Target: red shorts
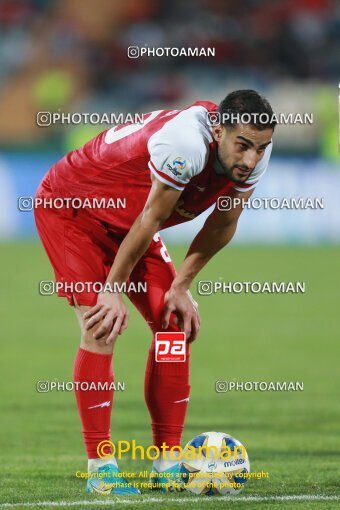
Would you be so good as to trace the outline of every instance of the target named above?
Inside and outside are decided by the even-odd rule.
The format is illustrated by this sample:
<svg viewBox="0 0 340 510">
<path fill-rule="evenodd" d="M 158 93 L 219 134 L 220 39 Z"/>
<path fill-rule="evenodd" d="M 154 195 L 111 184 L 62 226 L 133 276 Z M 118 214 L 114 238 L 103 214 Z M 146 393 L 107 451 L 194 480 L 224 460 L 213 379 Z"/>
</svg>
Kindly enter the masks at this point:
<svg viewBox="0 0 340 510">
<path fill-rule="evenodd" d="M 74 306 L 74 298 L 78 305 L 94 306 L 97 300 L 97 291 L 89 288 L 91 284 L 99 282 L 104 284 L 120 245 L 124 237 L 124 233 L 114 231 L 105 224 L 92 216 L 90 209 L 81 209 L 63 208 L 59 209 L 36 207 L 35 212 L 35 220 L 40 237 L 54 270 L 56 282 L 62 282 L 63 288 L 58 290 L 58 295 L 67 298 L 70 304 Z M 174 266 L 159 235 L 157 233 L 147 251 L 137 264 L 134 269 L 127 284 L 128 289 L 146 287 L 146 291 L 135 292 L 130 290 L 127 295 L 142 314 L 152 329 L 159 330 L 164 301 L 164 294 L 170 287 L 176 273 Z M 37 197 L 51 198 L 51 194 L 45 179 L 37 191 Z"/>
</svg>

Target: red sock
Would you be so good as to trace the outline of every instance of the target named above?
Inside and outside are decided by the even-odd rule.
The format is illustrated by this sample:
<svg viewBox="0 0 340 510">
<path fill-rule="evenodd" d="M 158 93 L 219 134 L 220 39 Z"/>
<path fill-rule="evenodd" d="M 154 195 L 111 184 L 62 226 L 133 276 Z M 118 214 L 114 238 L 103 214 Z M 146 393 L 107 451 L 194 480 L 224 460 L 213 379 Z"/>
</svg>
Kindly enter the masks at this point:
<svg viewBox="0 0 340 510">
<path fill-rule="evenodd" d="M 82 431 L 87 452 L 88 458 L 91 459 L 98 458 L 97 447 L 98 443 L 104 440 L 110 440 L 110 424 L 113 399 L 113 389 L 95 390 L 86 390 L 78 388 L 75 392 L 77 404 L 82 424 Z M 78 383 L 78 387 L 82 383 L 100 383 L 107 383 L 108 388 L 113 381 L 112 354 L 99 354 L 79 348 L 75 361 L 74 368 L 74 381 Z"/>
<path fill-rule="evenodd" d="M 170 449 L 173 446 L 180 446 L 181 442 L 181 437 L 183 429 L 190 391 L 189 378 L 189 346 L 187 346 L 187 353 L 186 362 L 155 362 L 155 344 L 153 340 L 149 353 L 145 376 L 145 399 L 150 413 L 153 436 L 153 445 L 160 447 L 164 441 Z"/>
</svg>

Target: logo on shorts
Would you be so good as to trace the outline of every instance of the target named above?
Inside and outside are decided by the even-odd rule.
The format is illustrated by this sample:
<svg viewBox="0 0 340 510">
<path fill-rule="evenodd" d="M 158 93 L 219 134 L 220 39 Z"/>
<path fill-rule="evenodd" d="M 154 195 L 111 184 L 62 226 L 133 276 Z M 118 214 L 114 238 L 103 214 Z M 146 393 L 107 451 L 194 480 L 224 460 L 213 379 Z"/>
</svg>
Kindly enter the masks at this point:
<svg viewBox="0 0 340 510">
<path fill-rule="evenodd" d="M 157 332 L 155 338 L 155 358 L 156 362 L 186 362 L 186 349 L 185 332 Z"/>
</svg>

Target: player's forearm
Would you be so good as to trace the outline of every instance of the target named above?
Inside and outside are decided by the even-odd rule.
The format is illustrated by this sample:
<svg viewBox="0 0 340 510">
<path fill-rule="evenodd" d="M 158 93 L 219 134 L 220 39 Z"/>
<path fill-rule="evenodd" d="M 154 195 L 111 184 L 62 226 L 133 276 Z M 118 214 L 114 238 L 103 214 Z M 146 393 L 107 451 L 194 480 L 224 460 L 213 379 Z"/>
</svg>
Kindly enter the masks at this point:
<svg viewBox="0 0 340 510">
<path fill-rule="evenodd" d="M 107 279 L 108 283 L 122 283 L 126 282 L 136 264 L 145 253 L 150 245 L 153 237 L 160 229 L 163 224 L 172 212 L 174 207 L 178 200 L 180 192 L 164 184 L 156 179 L 152 179 L 152 186 L 147 200 L 143 210 L 137 218 L 120 246 Z"/>
<path fill-rule="evenodd" d="M 107 278 L 107 282 L 112 283 L 121 283 L 126 282 L 135 266 L 137 263 L 147 250 L 155 233 L 159 230 L 163 220 L 162 218 L 153 218 L 148 213 L 142 212 L 137 218 L 120 246 L 111 269 Z"/>
<path fill-rule="evenodd" d="M 201 270 L 216 253 L 222 248 L 228 244 L 234 235 L 237 226 L 237 222 L 233 222 L 222 230 L 213 228 L 209 229 L 204 227 L 197 235 L 193 241 L 173 283 L 172 288 L 187 290 L 189 289 L 194 279 Z"/>
</svg>

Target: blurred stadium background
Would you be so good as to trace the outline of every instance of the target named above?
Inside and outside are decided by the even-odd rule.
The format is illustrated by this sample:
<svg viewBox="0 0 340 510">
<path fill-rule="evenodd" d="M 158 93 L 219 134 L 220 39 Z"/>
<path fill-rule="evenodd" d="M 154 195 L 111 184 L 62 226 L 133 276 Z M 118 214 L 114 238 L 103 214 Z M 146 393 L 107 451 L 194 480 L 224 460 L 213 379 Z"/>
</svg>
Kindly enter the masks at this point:
<svg viewBox="0 0 340 510">
<path fill-rule="evenodd" d="M 199 277 L 205 280 L 256 281 L 306 281 L 306 295 L 279 295 L 197 296 L 203 320 L 199 342 L 192 349 L 192 396 L 183 441 L 212 428 L 235 434 L 249 449 L 253 470 L 270 470 L 270 481 L 250 481 L 250 494 L 339 494 L 339 373 L 338 308 L 340 227 L 338 125 L 338 83 L 340 75 L 340 4 L 335 0 L 251 0 L 237 1 L 215 0 L 1 0 L 0 7 L 0 229 L 2 277 L 1 309 L 6 319 L 2 332 L 7 341 L 3 355 L 2 379 L 7 385 L 2 393 L 1 452 L 5 469 L 1 499 L 7 503 L 37 500 L 82 500 L 84 482 L 74 478 L 74 471 L 86 468 L 73 395 L 65 392 L 41 395 L 35 391 L 36 380 L 70 380 L 79 333 L 77 323 L 63 299 L 39 297 L 37 281 L 52 278 L 52 271 L 36 235 L 32 212 L 18 212 L 17 197 L 33 195 L 42 176 L 58 157 L 88 140 L 106 126 L 75 125 L 40 128 L 35 124 L 37 111 L 139 113 L 162 108 L 178 108 L 204 98 L 218 102 L 236 88 L 255 88 L 268 97 L 276 112 L 314 113 L 313 125 L 277 126 L 272 161 L 254 196 L 268 197 L 323 197 L 324 210 L 245 210 L 231 247 L 221 252 Z M 142 386 L 144 366 L 150 335 L 142 319 L 132 310 L 130 325 L 118 347 L 115 365 L 117 380 L 126 381 L 127 391 L 115 397 L 114 437 L 133 438 L 145 444 L 151 439 Z M 301 394 L 215 393 L 214 380 L 225 379 L 234 380 L 303 380 L 306 390 Z M 216 47 L 216 58 L 127 58 L 127 46 Z M 176 265 L 183 259 L 185 248 L 202 221 L 198 219 L 164 234 Z M 313 502 L 299 502 L 299 508 L 309 510 Z M 322 508 L 319 500 L 313 507 Z"/>
<path fill-rule="evenodd" d="M 275 136 L 273 156 L 269 171 L 256 192 L 256 196 L 324 197 L 325 207 L 324 211 L 246 211 L 234 243 L 338 243 L 340 239 L 340 204 L 335 194 L 340 185 L 338 126 L 338 82 L 340 74 L 340 5 L 334 0 L 243 1 L 203 0 L 182 2 L 178 0 L 97 0 L 62 0 L 56 1 L 24 0 L 8 1 L 0 2 L 0 39 L 1 49 L 0 84 L 0 236 L 2 240 L 34 235 L 33 214 L 18 212 L 16 200 L 17 196 L 33 194 L 41 177 L 60 155 L 80 145 L 106 127 L 88 125 L 37 127 L 35 118 L 38 111 L 139 113 L 163 108 L 179 108 L 201 98 L 218 102 L 230 91 L 239 88 L 255 88 L 268 97 L 276 112 L 313 113 L 313 125 L 278 126 Z M 127 58 L 127 47 L 131 45 L 143 46 L 216 47 L 216 58 Z M 168 235 L 171 241 L 186 239 L 201 222 L 197 221 Z"/>
</svg>

